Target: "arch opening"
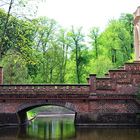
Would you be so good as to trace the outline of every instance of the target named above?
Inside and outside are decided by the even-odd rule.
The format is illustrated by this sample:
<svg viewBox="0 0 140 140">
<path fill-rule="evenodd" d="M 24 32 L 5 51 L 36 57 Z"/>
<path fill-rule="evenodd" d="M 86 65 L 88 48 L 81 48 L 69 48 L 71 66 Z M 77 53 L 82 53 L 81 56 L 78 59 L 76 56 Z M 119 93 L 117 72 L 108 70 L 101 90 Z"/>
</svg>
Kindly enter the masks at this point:
<svg viewBox="0 0 140 140">
<path fill-rule="evenodd" d="M 19 107 L 17 111 L 18 121 L 21 124 L 23 124 L 32 120 L 41 117 L 39 118 L 44 117 L 42 118 L 47 117 L 59 117 L 63 116 L 63 117 L 65 116 L 70 117 L 70 116 L 72 117 L 74 122 L 75 122 L 76 111 L 76 107 L 73 104 L 69 103 L 60 104 L 58 103 L 36 103 L 32 104 L 24 104 Z"/>
<path fill-rule="evenodd" d="M 71 110 L 61 106 L 51 105 L 46 105 L 48 106 L 44 105 L 46 106 L 37 107 L 28 111 L 27 110 L 27 115 L 28 119 L 30 119 L 36 116 L 41 117 L 51 117 L 49 116 L 53 117 L 58 116 L 56 117 L 61 116 L 67 116 L 74 115 L 75 113 L 75 112 Z"/>
</svg>

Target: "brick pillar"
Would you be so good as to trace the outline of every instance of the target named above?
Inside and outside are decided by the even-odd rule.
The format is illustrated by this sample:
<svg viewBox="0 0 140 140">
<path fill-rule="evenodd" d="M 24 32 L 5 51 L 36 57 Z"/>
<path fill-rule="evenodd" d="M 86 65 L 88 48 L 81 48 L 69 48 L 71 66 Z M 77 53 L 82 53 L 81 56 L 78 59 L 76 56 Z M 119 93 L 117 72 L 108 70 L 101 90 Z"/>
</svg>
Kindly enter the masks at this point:
<svg viewBox="0 0 140 140">
<path fill-rule="evenodd" d="M 89 78 L 85 78 L 87 79 L 87 83 L 89 84 Z"/>
<path fill-rule="evenodd" d="M 76 125 L 81 125 L 82 123 L 82 125 L 86 124 L 86 125 L 90 124 L 91 126 L 91 123 L 94 127 L 94 125 L 98 120 L 98 115 L 99 114 L 90 112 L 84 113 L 77 112 L 75 117 L 75 121 Z"/>
<path fill-rule="evenodd" d="M 0 67 L 0 85 L 3 84 L 3 67 Z"/>
<path fill-rule="evenodd" d="M 96 90 L 96 74 L 90 74 L 89 77 L 90 91 L 91 92 L 95 92 Z"/>
</svg>

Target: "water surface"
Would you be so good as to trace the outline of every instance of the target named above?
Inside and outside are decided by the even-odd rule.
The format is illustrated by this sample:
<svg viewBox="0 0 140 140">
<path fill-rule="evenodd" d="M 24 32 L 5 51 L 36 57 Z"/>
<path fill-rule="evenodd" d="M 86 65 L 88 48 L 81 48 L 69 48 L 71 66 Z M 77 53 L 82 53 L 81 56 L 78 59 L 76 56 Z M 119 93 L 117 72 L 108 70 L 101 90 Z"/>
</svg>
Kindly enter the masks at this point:
<svg viewBox="0 0 140 140">
<path fill-rule="evenodd" d="M 23 127 L 1 127 L 0 130 L 0 140 L 140 140 L 140 130 L 139 128 L 131 129 L 127 129 L 121 128 L 123 129 L 106 128 L 102 128 L 84 127 L 75 127 L 73 117 L 69 116 L 63 116 L 55 117 L 57 116 L 53 116 L 49 117 L 38 118 L 28 125 Z"/>
</svg>

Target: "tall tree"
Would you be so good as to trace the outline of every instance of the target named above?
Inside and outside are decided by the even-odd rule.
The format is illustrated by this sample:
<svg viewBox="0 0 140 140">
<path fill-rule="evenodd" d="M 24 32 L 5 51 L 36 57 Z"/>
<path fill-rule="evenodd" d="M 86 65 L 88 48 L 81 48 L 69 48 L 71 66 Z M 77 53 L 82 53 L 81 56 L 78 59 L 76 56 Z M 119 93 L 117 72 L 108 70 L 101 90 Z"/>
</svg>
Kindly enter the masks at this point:
<svg viewBox="0 0 140 140">
<path fill-rule="evenodd" d="M 63 52 L 59 55 L 61 55 L 60 59 L 62 60 L 59 60 L 59 65 L 60 63 L 59 67 L 60 65 L 60 78 L 59 82 L 62 83 L 66 82 L 65 81 L 66 69 L 68 57 L 68 55 L 70 47 L 70 40 L 69 40 L 67 31 L 63 29 L 60 29 L 58 37 L 58 40 L 57 40 L 62 51 Z"/>
<path fill-rule="evenodd" d="M 82 67 L 83 63 L 85 60 L 83 54 L 82 56 L 83 49 L 84 51 L 86 47 L 85 46 L 83 43 L 84 41 L 84 35 L 82 33 L 82 28 L 75 29 L 73 26 L 71 30 L 69 33 L 69 39 L 71 40 L 71 44 L 72 52 L 74 52 L 74 54 L 72 56 L 74 55 L 75 59 L 76 75 L 76 79 L 77 83 L 81 83 L 82 80 L 81 79 Z"/>
<path fill-rule="evenodd" d="M 51 64 L 50 61 L 55 62 L 53 61 L 52 61 L 54 57 L 52 56 L 51 60 L 50 57 L 50 53 L 55 49 L 52 47 L 56 46 L 56 33 L 59 27 L 55 21 L 54 20 L 43 17 L 38 19 L 37 19 L 32 22 L 36 25 L 37 31 L 35 37 L 35 44 L 34 48 L 42 54 L 42 59 L 40 61 L 40 65 L 42 68 L 40 69 L 42 74 L 42 82 L 52 82 L 52 77 L 53 69 L 55 64 Z M 51 73 L 51 77 L 50 75 Z"/>
<path fill-rule="evenodd" d="M 95 51 L 95 58 L 97 59 L 99 55 L 99 35 L 100 37 L 99 32 L 99 28 L 95 27 L 93 27 L 90 32 L 90 35 L 89 36 L 91 40 L 90 42 L 93 48 L 93 51 Z"/>
<path fill-rule="evenodd" d="M 100 40 L 102 45 L 102 49 L 104 49 L 104 53 L 106 53 L 105 55 L 109 57 L 116 66 L 122 65 L 122 64 L 130 59 L 131 54 L 130 49 L 131 49 L 129 43 L 130 45 L 131 39 L 131 37 L 127 30 L 125 29 L 125 25 L 121 22 L 118 20 L 111 20 L 108 26 L 105 31 L 101 34 Z"/>
<path fill-rule="evenodd" d="M 5 44 L 7 41 L 7 34 L 8 34 L 7 32 L 8 28 L 11 28 L 10 21 L 11 17 L 16 17 L 22 19 L 28 19 L 30 17 L 29 21 L 30 21 L 32 17 L 33 19 L 33 15 L 32 13 L 31 15 L 31 10 L 34 14 L 36 10 L 37 12 L 37 4 L 36 5 L 32 5 L 32 8 L 29 8 L 29 4 L 31 7 L 31 5 L 33 1 L 29 0 L 30 1 L 26 0 L 4 0 L 3 2 L 2 0 L 1 8 L 4 8 L 7 14 L 6 15 L 4 19 L 3 21 L 2 19 L 3 24 L 2 25 L 2 31 L 0 35 L 0 59 L 2 59 L 2 57 L 5 52 L 4 53 L 5 48 Z M 35 0 L 36 3 L 40 3 L 39 2 L 39 0 Z M 13 25 L 15 26 L 12 26 L 16 28 L 16 26 L 14 25 L 18 25 L 16 24 Z M 28 14 L 29 12 L 30 14 Z"/>
<path fill-rule="evenodd" d="M 131 53 L 133 53 L 134 49 L 134 45 L 133 41 L 134 43 L 133 39 L 134 41 L 133 37 L 134 35 L 133 34 L 134 26 L 133 19 L 133 15 L 131 14 L 125 13 L 127 14 L 122 14 L 119 19 L 125 26 L 124 27 L 128 32 L 131 37 L 131 42 L 130 43 L 131 49 Z"/>
</svg>

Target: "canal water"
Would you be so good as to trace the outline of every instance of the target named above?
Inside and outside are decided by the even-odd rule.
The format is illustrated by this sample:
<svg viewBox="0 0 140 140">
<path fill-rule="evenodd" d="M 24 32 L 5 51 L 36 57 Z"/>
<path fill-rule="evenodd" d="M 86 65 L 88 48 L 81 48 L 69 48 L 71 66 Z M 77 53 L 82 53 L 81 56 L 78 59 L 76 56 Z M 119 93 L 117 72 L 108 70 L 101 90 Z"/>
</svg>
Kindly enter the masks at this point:
<svg viewBox="0 0 140 140">
<path fill-rule="evenodd" d="M 140 140 L 140 129 L 136 128 L 130 128 L 126 129 L 122 128 L 104 128 L 84 127 L 76 127 L 74 124 L 74 120 L 72 116 L 50 116 L 48 117 L 38 117 L 28 125 L 23 127 L 1 127 L 0 130 L 0 140 Z"/>
</svg>

